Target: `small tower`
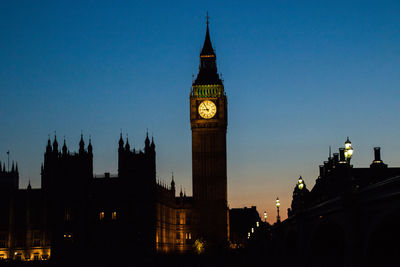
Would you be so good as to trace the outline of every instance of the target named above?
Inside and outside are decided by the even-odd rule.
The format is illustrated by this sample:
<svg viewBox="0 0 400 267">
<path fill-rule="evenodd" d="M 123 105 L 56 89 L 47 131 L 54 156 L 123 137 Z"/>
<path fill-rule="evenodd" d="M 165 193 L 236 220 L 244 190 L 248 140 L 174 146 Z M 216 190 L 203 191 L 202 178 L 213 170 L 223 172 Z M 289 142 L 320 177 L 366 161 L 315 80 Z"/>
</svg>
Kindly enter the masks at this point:
<svg viewBox="0 0 400 267">
<path fill-rule="evenodd" d="M 119 146 L 119 152 L 122 152 L 123 151 L 124 143 L 122 136 L 122 132 L 120 133 Z"/>
<path fill-rule="evenodd" d="M 155 152 L 155 145 L 153 137 L 152 138 L 150 147 L 152 152 Z"/>
<path fill-rule="evenodd" d="M 81 134 L 81 138 L 79 144 L 79 154 L 80 154 L 82 155 L 85 151 L 84 145 L 83 134 Z"/>
<path fill-rule="evenodd" d="M 150 151 L 150 141 L 148 136 L 148 132 L 146 132 L 145 147 L 145 152 L 147 155 Z"/>
<path fill-rule="evenodd" d="M 89 137 L 88 152 L 91 156 L 93 153 L 93 148 L 91 142 L 91 137 Z"/>
<path fill-rule="evenodd" d="M 50 136 L 49 136 L 46 148 L 46 153 L 51 153 L 52 151 L 51 143 Z"/>
<path fill-rule="evenodd" d="M 173 171 L 172 173 L 171 187 L 172 193 L 173 191 L 173 196 L 175 196 L 175 185 Z"/>
<path fill-rule="evenodd" d="M 53 148 L 53 152 L 55 153 L 58 153 L 58 143 L 56 137 L 56 133 L 54 136 Z"/>
<path fill-rule="evenodd" d="M 62 149 L 62 153 L 64 156 L 67 155 L 67 150 L 66 141 L 64 137 L 64 141 Z"/>
<path fill-rule="evenodd" d="M 128 135 L 126 139 L 125 149 L 128 153 L 130 151 L 130 147 L 128 137 Z"/>
</svg>

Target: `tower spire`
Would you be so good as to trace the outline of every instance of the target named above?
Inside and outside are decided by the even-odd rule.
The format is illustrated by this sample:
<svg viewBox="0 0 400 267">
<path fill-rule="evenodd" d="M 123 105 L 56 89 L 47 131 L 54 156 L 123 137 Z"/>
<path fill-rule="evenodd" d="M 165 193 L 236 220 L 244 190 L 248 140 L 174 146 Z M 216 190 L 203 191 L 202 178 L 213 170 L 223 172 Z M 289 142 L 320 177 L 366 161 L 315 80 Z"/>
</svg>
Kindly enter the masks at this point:
<svg viewBox="0 0 400 267">
<path fill-rule="evenodd" d="M 51 143 L 50 136 L 49 134 L 48 139 L 48 140 L 46 148 L 46 153 L 51 153 L 52 151 Z"/>
<path fill-rule="evenodd" d="M 53 152 L 58 153 L 58 144 L 56 136 L 56 130 L 54 134 L 53 148 Z"/>
<path fill-rule="evenodd" d="M 67 149 L 65 135 L 64 137 L 64 141 L 62 149 L 63 156 L 64 155 L 68 154 L 67 153 Z"/>
<path fill-rule="evenodd" d="M 130 147 L 128 139 L 128 135 L 127 133 L 126 142 L 125 149 L 126 151 L 130 151 Z"/>
<path fill-rule="evenodd" d="M 201 57 L 204 56 L 212 57 L 213 55 L 215 58 L 215 53 L 213 48 L 212 45 L 210 36 L 209 31 L 209 18 L 208 13 L 207 11 L 206 22 L 206 34 L 205 39 L 202 50 L 200 55 Z"/>
<path fill-rule="evenodd" d="M 122 150 L 123 148 L 124 143 L 122 135 L 122 129 L 120 133 L 119 145 L 119 149 Z"/>
<path fill-rule="evenodd" d="M 92 154 L 93 148 L 91 142 L 91 135 L 89 135 L 89 138 L 88 151 L 89 154 Z"/>
<path fill-rule="evenodd" d="M 200 54 L 200 63 L 199 72 L 196 79 L 192 85 L 222 85 L 222 82 L 217 72 L 216 57 L 215 51 L 212 46 L 209 30 L 209 17 L 207 11 L 206 22 L 206 33 L 204 42 L 203 47 Z"/>
<path fill-rule="evenodd" d="M 150 152 L 150 142 L 148 134 L 148 130 L 146 130 L 146 134 L 145 145 L 145 152 L 146 154 Z"/>
<path fill-rule="evenodd" d="M 82 154 L 83 154 L 84 150 L 85 152 L 84 144 L 83 135 L 81 131 L 81 138 L 79 144 L 79 153 Z"/>
<path fill-rule="evenodd" d="M 172 189 L 175 193 L 175 186 L 174 175 L 172 171 L 172 173 L 171 187 L 171 191 Z"/>
</svg>

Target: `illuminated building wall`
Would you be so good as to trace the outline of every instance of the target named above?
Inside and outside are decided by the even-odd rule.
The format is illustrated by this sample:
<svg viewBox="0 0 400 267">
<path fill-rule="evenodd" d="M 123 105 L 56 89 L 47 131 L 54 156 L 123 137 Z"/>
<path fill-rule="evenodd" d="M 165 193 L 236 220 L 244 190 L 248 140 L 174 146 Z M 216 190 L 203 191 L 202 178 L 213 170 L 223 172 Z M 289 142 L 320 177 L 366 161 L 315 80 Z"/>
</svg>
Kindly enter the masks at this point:
<svg viewBox="0 0 400 267">
<path fill-rule="evenodd" d="M 156 227 L 156 251 L 162 253 L 176 252 L 178 253 L 187 252 L 192 250 L 193 231 L 192 224 L 192 198 L 185 195 L 181 192 L 179 197 L 175 197 L 175 186 L 173 180 L 171 183 L 171 187 L 166 187 L 157 183 L 157 205 L 156 212 L 157 216 Z"/>
<path fill-rule="evenodd" d="M 18 167 L 13 165 L 10 171 L 0 170 L 0 204 L 0 215 L 0 260 L 20 260 L 24 261 L 37 260 L 46 260 L 50 258 L 51 254 L 49 235 L 46 228 L 45 216 L 46 212 L 41 191 L 40 189 L 32 189 L 30 185 L 25 189 L 18 189 L 18 182 L 19 178 Z"/>
</svg>

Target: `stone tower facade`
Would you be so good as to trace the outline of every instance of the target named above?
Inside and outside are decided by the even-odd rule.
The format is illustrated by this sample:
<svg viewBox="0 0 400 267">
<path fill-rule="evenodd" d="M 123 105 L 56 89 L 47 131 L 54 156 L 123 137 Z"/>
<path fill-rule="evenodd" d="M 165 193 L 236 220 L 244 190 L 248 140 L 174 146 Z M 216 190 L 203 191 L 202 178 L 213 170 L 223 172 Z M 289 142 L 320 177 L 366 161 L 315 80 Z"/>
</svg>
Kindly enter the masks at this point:
<svg viewBox="0 0 400 267">
<path fill-rule="evenodd" d="M 208 20 L 205 41 L 200 56 L 200 61 L 199 72 L 192 86 L 190 94 L 190 116 L 192 135 L 192 166 L 193 196 L 195 207 L 197 236 L 204 239 L 208 244 L 220 246 L 226 244 L 228 237 L 227 178 L 226 142 L 227 120 L 227 98 L 224 89 L 223 83 L 217 71 L 216 56 L 210 40 Z"/>
</svg>

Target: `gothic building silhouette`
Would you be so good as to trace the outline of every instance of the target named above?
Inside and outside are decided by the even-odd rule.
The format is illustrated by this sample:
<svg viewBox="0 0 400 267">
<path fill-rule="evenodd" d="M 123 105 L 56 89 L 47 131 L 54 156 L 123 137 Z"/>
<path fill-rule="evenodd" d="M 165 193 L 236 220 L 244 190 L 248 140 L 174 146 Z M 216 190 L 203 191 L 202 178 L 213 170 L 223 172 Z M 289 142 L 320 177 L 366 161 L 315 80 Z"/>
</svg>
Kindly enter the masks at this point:
<svg viewBox="0 0 400 267">
<path fill-rule="evenodd" d="M 195 249 L 195 239 L 198 250 L 205 246 L 212 248 L 227 246 L 229 230 L 227 196 L 226 146 L 227 112 L 227 100 L 222 82 L 217 72 L 216 55 L 211 43 L 208 22 L 203 49 L 201 50 L 199 73 L 190 90 L 190 119 L 192 131 L 193 181 L 193 198 L 181 192 L 177 197 L 174 179 L 167 185 L 156 181 L 156 149 L 154 140 L 146 136 L 143 149 L 131 148 L 128 139 L 124 141 L 121 134 L 118 145 L 118 175 L 107 173 L 101 176 L 93 174 L 93 148 L 90 138 L 87 147 L 81 134 L 78 152 L 69 152 L 65 139 L 60 150 L 56 136 L 47 143 L 41 168 L 41 189 L 33 189 L 30 185 L 25 189 L 19 189 L 19 176 L 18 167 L 13 165 L 11 171 L 6 171 L 4 166 L 0 173 L 0 259 L 35 260 L 78 258 L 115 257 L 129 257 L 133 255 L 150 255 L 155 252 L 186 252 Z"/>
</svg>

